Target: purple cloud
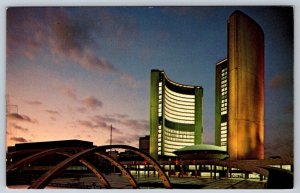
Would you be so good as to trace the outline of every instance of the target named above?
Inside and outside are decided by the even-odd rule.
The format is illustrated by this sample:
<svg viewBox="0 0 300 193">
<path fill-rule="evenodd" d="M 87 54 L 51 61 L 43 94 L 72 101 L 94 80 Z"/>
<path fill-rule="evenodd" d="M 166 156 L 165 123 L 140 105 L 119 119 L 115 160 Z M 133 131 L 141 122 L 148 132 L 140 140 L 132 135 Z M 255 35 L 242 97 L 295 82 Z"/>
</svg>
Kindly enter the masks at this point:
<svg viewBox="0 0 300 193">
<path fill-rule="evenodd" d="M 98 99 L 93 96 L 88 96 L 90 97 L 87 97 L 81 100 L 82 103 L 87 107 L 92 109 L 96 109 L 96 108 L 104 106 L 103 105 L 103 103 Z"/>
<path fill-rule="evenodd" d="M 52 115 L 59 115 L 61 114 L 57 111 L 53 110 L 46 110 L 44 111 Z"/>
<path fill-rule="evenodd" d="M 64 90 L 62 91 L 64 95 L 73 99 L 77 99 L 77 97 L 75 89 L 68 86 L 66 86 L 62 89 Z"/>
<path fill-rule="evenodd" d="M 33 101 L 27 101 L 27 104 L 34 105 L 42 105 L 42 102 L 35 100 Z"/>
<path fill-rule="evenodd" d="M 17 113 L 10 113 L 12 114 L 8 114 L 7 117 L 13 120 L 20 121 L 22 121 L 32 123 L 37 123 L 37 121 L 32 119 L 26 115 L 22 115 Z"/>
<path fill-rule="evenodd" d="M 28 140 L 22 137 L 11 137 L 10 140 L 17 142 L 24 143 L 29 142 L 32 140 Z"/>
<path fill-rule="evenodd" d="M 12 122 L 12 126 L 16 129 L 21 131 L 26 132 L 28 131 L 28 128 L 25 128 L 13 123 Z"/>
</svg>

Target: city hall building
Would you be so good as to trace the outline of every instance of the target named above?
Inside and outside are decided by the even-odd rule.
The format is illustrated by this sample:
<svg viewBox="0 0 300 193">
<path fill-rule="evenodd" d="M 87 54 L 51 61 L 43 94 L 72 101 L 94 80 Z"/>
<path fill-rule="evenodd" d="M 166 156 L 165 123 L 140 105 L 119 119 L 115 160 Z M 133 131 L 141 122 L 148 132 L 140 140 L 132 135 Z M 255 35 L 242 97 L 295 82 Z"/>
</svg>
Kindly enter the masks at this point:
<svg viewBox="0 0 300 193">
<path fill-rule="evenodd" d="M 151 70 L 151 77 L 150 100 L 150 155 L 157 159 L 161 157 L 175 156 L 174 151 L 185 147 L 202 143 L 202 134 L 203 130 L 202 121 L 202 105 L 203 89 L 199 86 L 189 86 L 180 84 L 173 81 L 168 78 L 164 71 L 156 70 Z"/>
<path fill-rule="evenodd" d="M 235 11 L 229 18 L 228 23 L 228 30 L 227 34 L 228 48 L 227 58 L 221 61 L 216 64 L 215 91 L 215 145 L 226 147 L 230 160 L 260 159 L 264 159 L 264 35 L 260 26 L 250 17 L 239 11 Z"/>
</svg>

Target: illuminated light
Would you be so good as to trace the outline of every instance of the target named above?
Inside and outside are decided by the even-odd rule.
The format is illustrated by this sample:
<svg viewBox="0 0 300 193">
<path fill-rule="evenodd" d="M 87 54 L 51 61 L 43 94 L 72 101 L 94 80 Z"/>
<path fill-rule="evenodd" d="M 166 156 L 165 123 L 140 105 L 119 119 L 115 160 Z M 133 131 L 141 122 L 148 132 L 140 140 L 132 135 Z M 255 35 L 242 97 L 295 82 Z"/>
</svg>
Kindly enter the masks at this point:
<svg viewBox="0 0 300 193">
<path fill-rule="evenodd" d="M 179 109 L 177 110 L 181 109 L 194 110 L 195 110 L 195 107 L 193 106 L 185 106 L 170 102 L 171 101 L 165 100 L 165 104 L 174 108 Z"/>
<path fill-rule="evenodd" d="M 169 114 L 171 114 L 177 116 L 182 116 L 182 118 L 189 117 L 190 117 L 194 118 L 194 114 L 192 113 L 187 113 L 174 111 L 170 110 L 167 108 L 165 108 L 165 112 Z"/>
<path fill-rule="evenodd" d="M 165 105 L 165 108 L 171 111 L 176 111 L 177 112 L 184 113 L 193 114 L 194 115 L 195 114 L 195 110 L 193 109 L 184 109 L 174 108 L 174 107 L 169 105 Z"/>
<path fill-rule="evenodd" d="M 166 95 L 165 99 L 171 103 L 172 104 L 177 104 L 182 106 L 180 107 L 187 106 L 193 106 L 194 108 L 195 103 L 193 102 L 187 102 L 183 101 L 175 100 L 171 98 Z"/>
<path fill-rule="evenodd" d="M 178 93 L 177 93 L 171 90 L 166 86 L 165 87 L 165 91 L 171 94 L 172 95 L 177 96 L 181 98 L 181 97 L 184 98 L 195 99 L 195 96 L 193 95 Z M 190 87 L 193 88 L 195 87 Z"/>
</svg>

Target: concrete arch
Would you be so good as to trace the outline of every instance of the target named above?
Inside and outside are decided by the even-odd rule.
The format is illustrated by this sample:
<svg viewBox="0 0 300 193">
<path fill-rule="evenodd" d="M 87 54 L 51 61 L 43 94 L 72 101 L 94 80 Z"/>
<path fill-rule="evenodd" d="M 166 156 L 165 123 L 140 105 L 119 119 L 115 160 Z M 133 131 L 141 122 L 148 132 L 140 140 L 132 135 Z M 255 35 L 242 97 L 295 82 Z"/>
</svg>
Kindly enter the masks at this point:
<svg viewBox="0 0 300 193">
<path fill-rule="evenodd" d="M 158 173 L 159 176 L 163 183 L 164 187 L 168 189 L 172 188 L 171 183 L 169 179 L 162 169 L 160 165 L 149 155 L 148 155 L 142 151 L 137 148 L 131 146 L 125 145 L 108 145 L 104 146 L 99 146 L 99 149 L 103 149 L 118 148 L 128 150 L 133 152 L 145 159 L 147 162 L 151 164 Z"/>
<path fill-rule="evenodd" d="M 114 165 L 120 169 L 120 170 L 125 177 L 127 177 L 128 180 L 130 184 L 133 188 L 138 188 L 138 184 L 137 183 L 133 176 L 132 176 L 130 172 L 128 172 L 124 166 L 112 157 L 104 153 L 96 152 L 95 154 L 109 161 Z"/>
<path fill-rule="evenodd" d="M 91 154 L 99 150 L 104 150 L 112 148 L 116 148 L 125 149 L 133 152 L 139 155 L 145 159 L 148 163 L 152 164 L 154 168 L 157 172 L 165 187 L 166 188 L 172 188 L 169 179 L 163 171 L 159 164 L 150 156 L 146 154 L 137 148 L 126 145 L 107 145 L 105 146 L 100 146 L 85 150 L 61 162 L 52 169 L 48 171 L 38 179 L 28 188 L 42 188 L 46 186 L 57 174 L 65 169 L 70 165 L 83 157 Z M 130 173 L 126 175 L 128 179 L 128 177 L 132 177 L 132 180 L 130 180 L 130 183 L 136 182 L 134 179 Z M 128 172 L 127 171 L 124 167 L 124 171 Z M 115 166 L 119 167 L 119 164 Z M 114 158 L 110 159 L 111 160 Z M 116 163 L 118 162 L 113 162 Z M 123 167 L 121 164 L 120 165 Z"/>
<path fill-rule="evenodd" d="M 45 187 L 50 181 L 69 166 L 78 160 L 79 160 L 83 157 L 89 155 L 93 153 L 100 148 L 98 147 L 94 147 L 78 153 L 61 162 L 55 166 L 55 167 L 49 170 L 45 173 L 32 184 L 29 188 L 30 189 L 41 189 Z M 130 184 L 135 188 L 139 188 L 138 187 L 137 183 L 131 174 L 119 163 L 111 157 L 107 155 L 104 153 L 97 152 L 97 155 L 99 155 L 105 158 L 109 158 L 110 162 L 111 161 L 113 160 L 112 164 L 116 164 L 116 165 L 128 179 Z"/>
<path fill-rule="evenodd" d="M 53 148 L 55 149 L 51 149 L 43 151 L 37 153 L 20 160 L 15 163 L 12 164 L 8 166 L 6 172 L 11 172 L 16 170 L 23 166 L 28 164 L 43 157 L 60 152 L 65 152 L 63 151 L 78 149 L 76 148 Z"/>
<path fill-rule="evenodd" d="M 99 170 L 90 163 L 84 159 L 80 159 L 79 162 L 86 166 L 89 169 L 94 173 L 97 178 L 99 182 L 103 187 L 104 188 L 111 188 L 111 187 L 108 181 L 107 180 Z M 59 152 L 58 154 L 68 157 L 71 157 L 72 155 L 67 153 Z"/>
</svg>

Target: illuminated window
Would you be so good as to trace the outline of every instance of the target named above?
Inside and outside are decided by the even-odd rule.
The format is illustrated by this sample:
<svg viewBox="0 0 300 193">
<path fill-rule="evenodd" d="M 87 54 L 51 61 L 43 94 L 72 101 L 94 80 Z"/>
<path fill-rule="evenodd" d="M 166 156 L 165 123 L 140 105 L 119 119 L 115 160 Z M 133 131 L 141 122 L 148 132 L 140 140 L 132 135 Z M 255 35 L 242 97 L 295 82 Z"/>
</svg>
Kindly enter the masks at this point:
<svg viewBox="0 0 300 193">
<path fill-rule="evenodd" d="M 193 98 L 194 100 L 195 96 L 194 95 L 190 95 L 186 94 L 177 93 L 169 89 L 165 86 L 166 93 L 167 92 L 168 92 L 175 96 L 176 96 L 184 98 Z"/>
</svg>

